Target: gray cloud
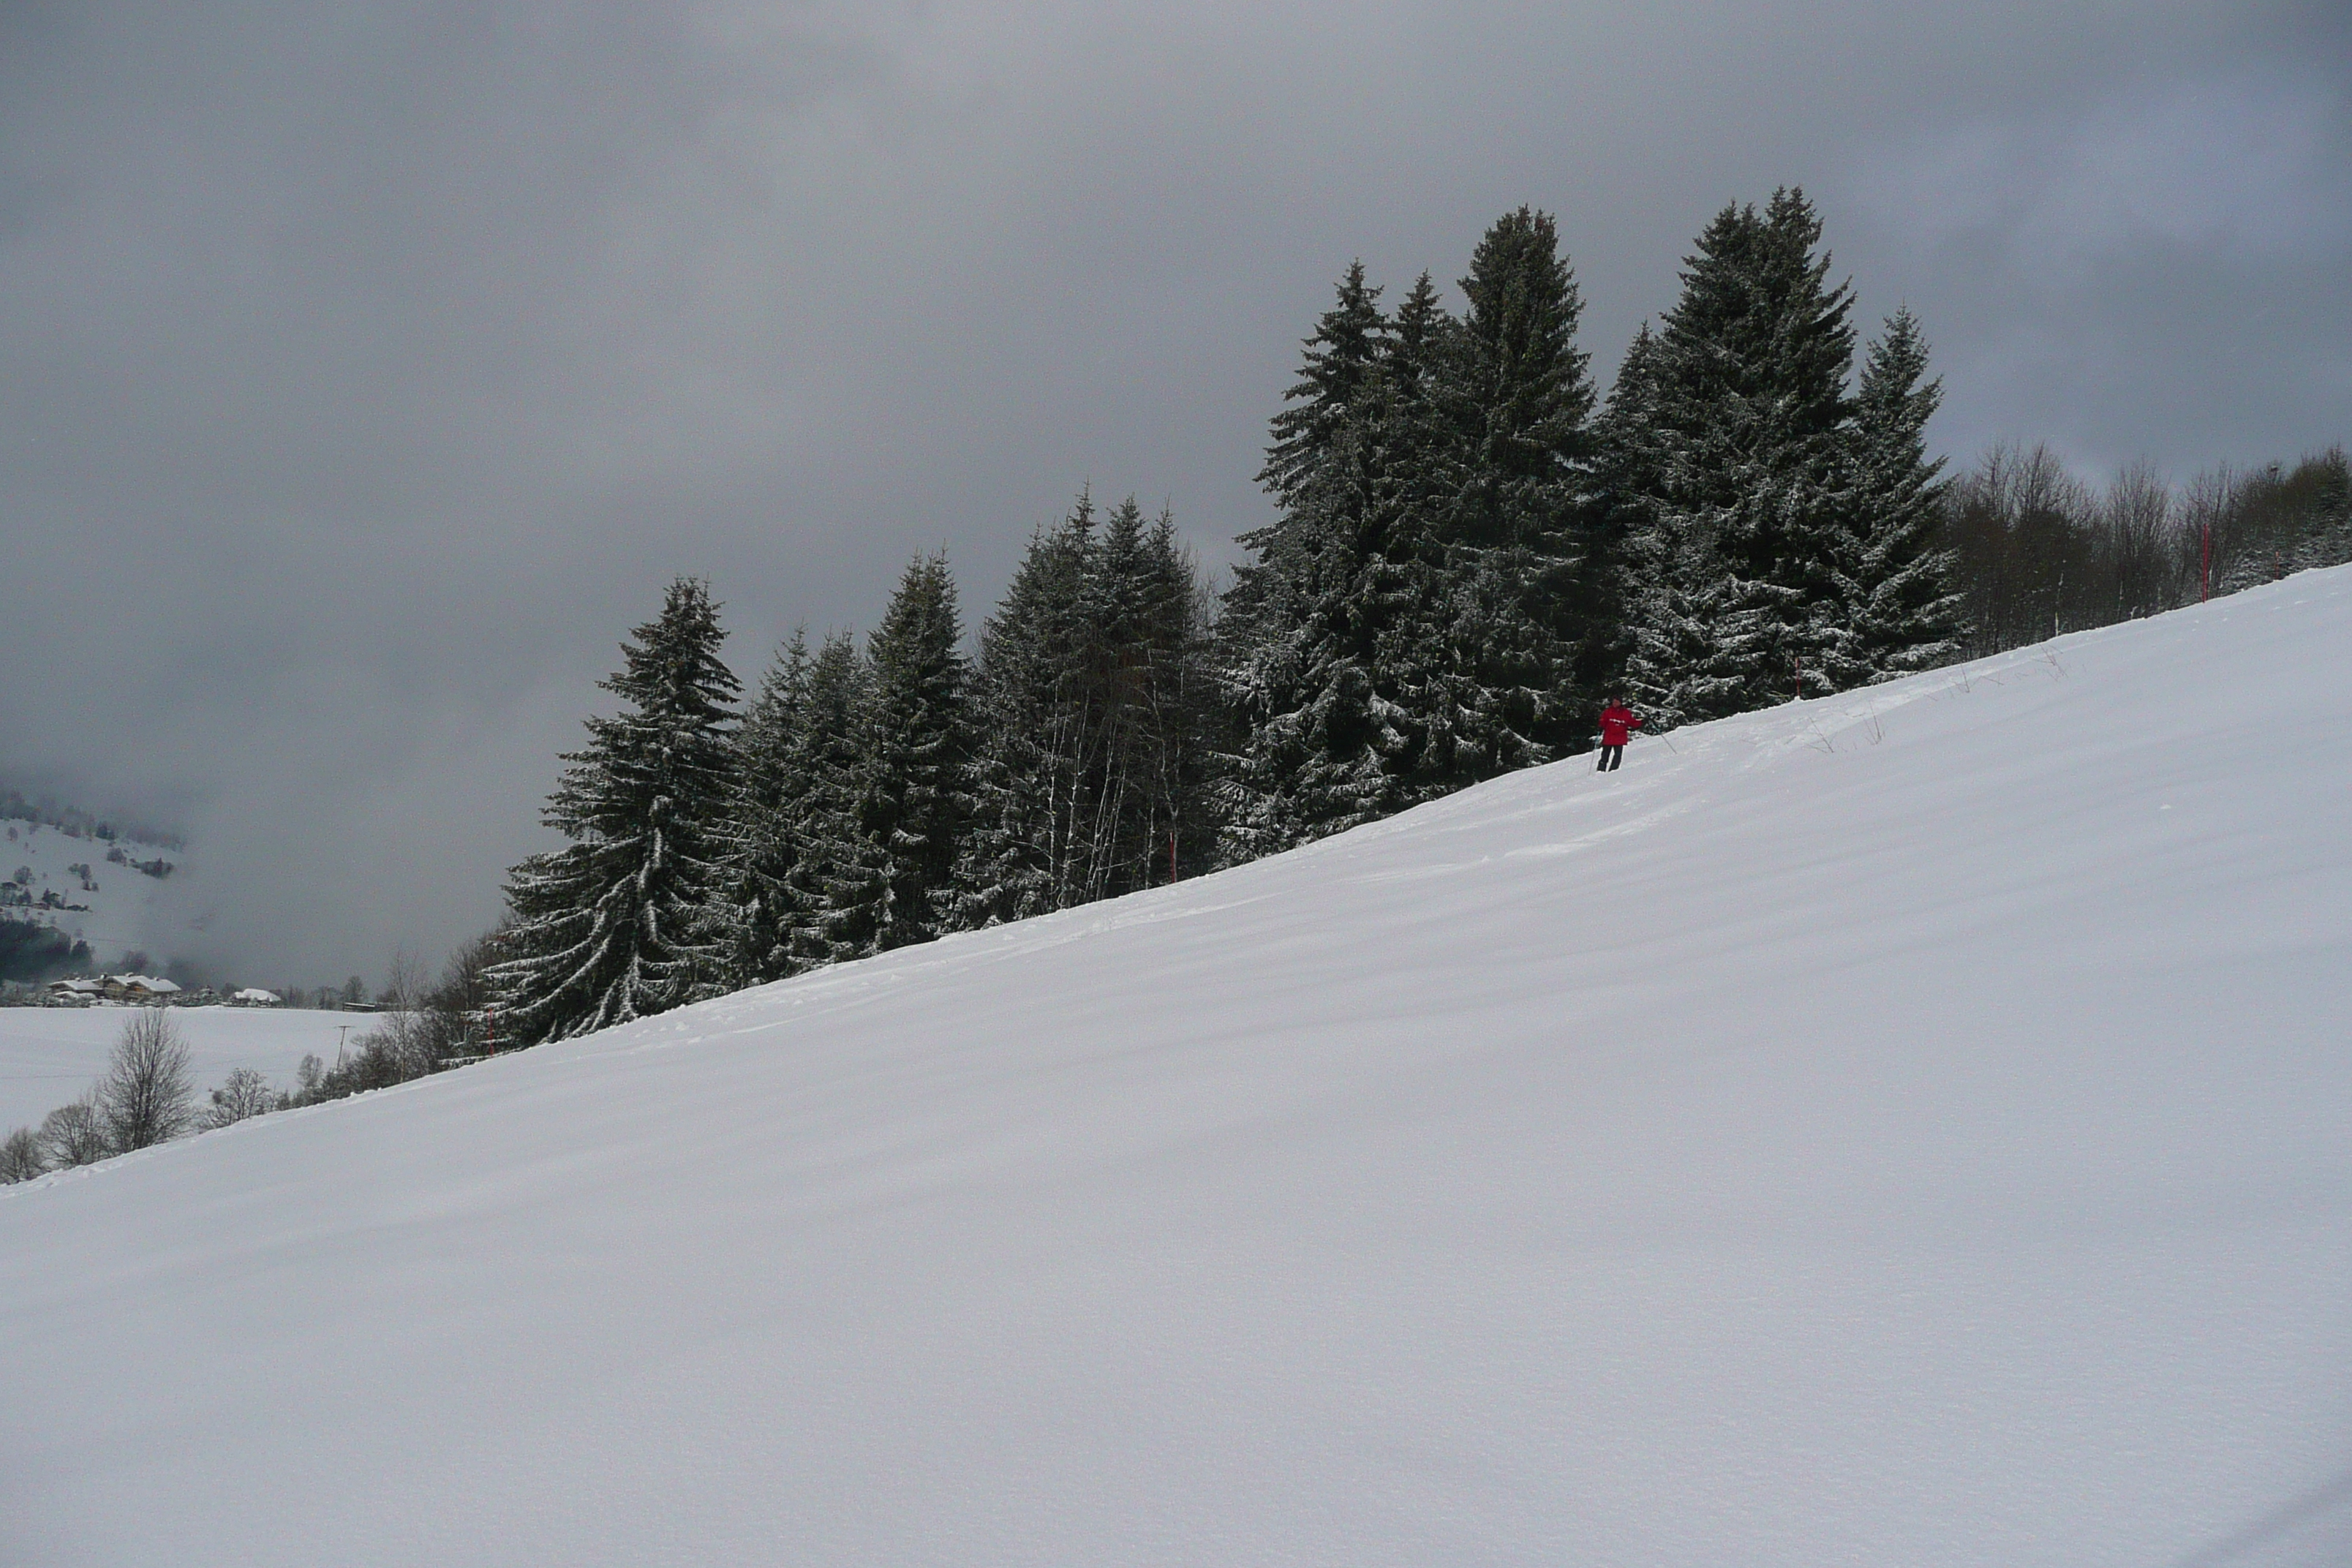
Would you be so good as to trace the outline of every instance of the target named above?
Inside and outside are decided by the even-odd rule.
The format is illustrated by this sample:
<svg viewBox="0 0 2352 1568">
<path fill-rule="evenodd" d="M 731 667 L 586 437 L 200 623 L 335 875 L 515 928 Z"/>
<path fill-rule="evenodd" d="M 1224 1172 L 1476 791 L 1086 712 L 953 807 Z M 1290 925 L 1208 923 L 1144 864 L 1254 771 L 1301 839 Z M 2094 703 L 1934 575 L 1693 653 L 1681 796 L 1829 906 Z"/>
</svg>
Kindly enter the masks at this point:
<svg viewBox="0 0 2352 1568">
<path fill-rule="evenodd" d="M 184 817 L 217 909 L 196 945 L 280 975 L 376 968 L 396 941 L 435 949 L 494 918 L 502 868 L 535 842 L 535 807 L 623 634 L 676 571 L 713 577 L 748 674 L 792 624 L 868 624 L 909 552 L 947 544 L 976 617 L 1001 586 L 1023 539 L 1084 482 L 1169 502 L 1209 559 L 1265 514 L 1248 478 L 1302 334 L 1352 256 L 1398 287 L 1424 266 L 1449 279 L 1496 212 L 1528 200 L 1558 212 L 1588 297 L 1587 342 L 1605 372 L 1639 320 L 1670 304 L 1688 239 L 1720 204 L 1805 184 L 1873 315 L 1906 300 L 1927 321 L 1950 392 L 1939 436 L 1961 458 L 2000 436 L 2048 437 L 2088 469 L 2149 455 L 2173 471 L 2291 454 L 2352 434 L 2352 49 L 2336 8 L 1997 4 L 1916 17 L 1882 5 L 160 5 L 89 3 L 0 12 L 0 618 L 12 679 L 0 683 L 0 769 Z"/>
</svg>

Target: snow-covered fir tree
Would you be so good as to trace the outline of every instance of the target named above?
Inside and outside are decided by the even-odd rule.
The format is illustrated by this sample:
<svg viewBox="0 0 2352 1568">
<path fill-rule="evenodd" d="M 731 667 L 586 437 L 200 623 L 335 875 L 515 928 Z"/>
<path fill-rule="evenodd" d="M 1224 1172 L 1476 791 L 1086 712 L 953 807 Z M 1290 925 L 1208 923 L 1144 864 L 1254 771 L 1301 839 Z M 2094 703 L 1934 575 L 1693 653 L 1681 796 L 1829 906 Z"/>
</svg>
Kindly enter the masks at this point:
<svg viewBox="0 0 2352 1568">
<path fill-rule="evenodd" d="M 2338 445 L 2314 459 L 2308 459 L 2298 468 L 2298 476 L 2307 470 L 2313 475 L 2310 520 L 2292 558 L 2293 570 L 2305 570 L 2352 563 L 2352 465 L 2344 447 Z"/>
<path fill-rule="evenodd" d="M 1171 516 L 1148 524 L 1132 497 L 1098 525 L 1090 498 L 1084 495 L 1063 525 L 1037 533 L 1003 603 L 984 628 L 975 689 L 975 812 L 960 875 L 963 921 L 973 925 L 1013 919 L 1157 884 L 1207 869 L 1215 849 L 1209 727 L 1216 717 L 1206 622 L 1197 574 L 1178 544 Z"/>
<path fill-rule="evenodd" d="M 1820 625 L 1812 639 L 1830 686 L 1843 689 L 1927 668 L 1956 658 L 1961 649 L 1961 599 L 1952 583 L 1953 554 L 1943 543 L 1946 486 L 1938 478 L 1944 463 L 1927 453 L 1925 428 L 1940 401 L 1940 383 L 1927 378 L 1928 350 L 1916 318 L 1906 308 L 1886 321 L 1883 335 L 1869 345 L 1854 404 L 1850 442 L 1846 522 L 1836 542 L 1834 595 L 1815 605 Z"/>
<path fill-rule="evenodd" d="M 1097 759 L 1082 792 L 1091 820 L 1076 837 L 1084 857 L 1079 886 L 1085 899 L 1107 898 L 1173 880 L 1208 868 L 1216 850 L 1209 779 L 1213 759 L 1206 736 L 1216 692 L 1208 662 L 1203 602 L 1197 574 L 1178 542 L 1173 517 L 1166 510 L 1148 523 L 1133 496 L 1113 510 L 1087 563 L 1079 604 L 1083 657 L 1078 668 L 1082 707 L 1098 738 L 1089 748 Z"/>
<path fill-rule="evenodd" d="M 1286 406 L 1271 419 L 1267 460 L 1257 479 L 1286 507 L 1303 485 L 1311 484 L 1386 353 L 1392 329 L 1378 304 L 1381 289 L 1368 282 L 1365 268 L 1360 259 L 1350 264 L 1338 287 L 1338 300 L 1305 342 L 1300 379 L 1285 395 Z M 1282 530 L 1279 521 L 1269 530 L 1244 537 L 1243 542 L 1269 547 Z"/>
<path fill-rule="evenodd" d="M 815 907 L 801 865 L 809 797 L 814 783 L 808 764 L 809 713 L 812 657 L 804 632 L 798 632 L 779 650 L 738 731 L 732 811 L 734 827 L 729 858 L 730 979 L 737 988 L 784 978 L 803 966 L 793 951 L 793 933 L 806 924 Z"/>
<path fill-rule="evenodd" d="M 1391 690 L 1382 691 L 1378 658 L 1391 623 L 1409 601 L 1405 583 L 1421 515 L 1411 506 L 1411 463 L 1398 444 L 1407 428 L 1396 335 L 1358 264 L 1342 279 L 1337 302 L 1307 342 L 1304 372 L 1288 396 L 1299 405 L 1275 416 L 1267 466 L 1261 477 L 1282 508 L 1276 521 L 1241 539 L 1256 558 L 1238 570 L 1224 614 L 1230 696 L 1248 731 L 1232 768 L 1226 834 L 1230 858 L 1246 859 L 1378 818 L 1413 804 L 1401 777 L 1418 742 Z M 1433 333 L 1449 328 L 1424 279 L 1419 290 L 1412 375 L 1422 428 L 1433 429 L 1423 369 Z M 1427 442 L 1425 456 L 1442 461 L 1451 439 Z"/>
<path fill-rule="evenodd" d="M 1423 641 L 1445 651 L 1444 721 L 1433 726 L 1414 763 L 1421 795 L 1427 795 L 1562 755 L 1579 744 L 1587 703 L 1578 688 L 1576 660 L 1582 644 L 1605 645 L 1609 629 L 1594 623 L 1604 600 L 1584 570 L 1591 552 L 1586 504 L 1593 392 L 1575 336 L 1582 306 L 1551 216 L 1524 206 L 1490 226 L 1459 285 L 1466 304 L 1458 330 L 1446 334 L 1435 362 L 1443 403 L 1460 443 L 1442 469 L 1454 494 L 1421 531 L 1420 556 L 1438 568 L 1437 620 Z"/>
<path fill-rule="evenodd" d="M 1312 338 L 1293 407 L 1276 416 L 1265 479 L 1283 510 L 1276 523 L 1244 539 L 1255 554 L 1227 597 L 1233 696 L 1249 728 L 1234 769 L 1230 837 L 1236 857 L 1265 853 L 1360 824 L 1573 747 L 1579 724 L 1575 662 L 1599 599 L 1580 600 L 1580 494 L 1591 392 L 1574 338 L 1580 303 L 1549 216 L 1524 208 L 1502 217 L 1481 240 L 1461 286 L 1468 306 L 1459 322 L 1443 311 L 1425 275 L 1391 321 L 1355 267 Z"/>
<path fill-rule="evenodd" d="M 1626 622 L 1622 635 L 1625 657 L 1614 695 L 1631 697 L 1651 725 L 1660 728 L 1736 710 L 1743 678 L 1766 631 L 1766 616 L 1751 588 L 1735 579 L 1718 556 L 1705 521 L 1670 510 L 1654 479 L 1667 464 L 1677 444 L 1658 420 L 1657 341 L 1643 323 L 1624 360 L 1597 428 L 1599 442 L 1595 505 L 1616 541 Z"/>
<path fill-rule="evenodd" d="M 830 635 L 810 660 L 790 754 L 790 771 L 795 788 L 783 830 L 792 837 L 793 859 L 779 901 L 788 919 L 787 954 L 794 970 L 863 957 L 879 950 L 880 911 L 888 889 L 889 860 L 867 832 L 866 809 L 870 773 L 872 679 L 870 667 L 850 634 Z"/>
<path fill-rule="evenodd" d="M 1727 206 L 1705 230 L 1685 264 L 1681 298 L 1664 318 L 1642 361 L 1640 443 L 1604 463 L 1639 499 L 1642 536 L 1628 541 L 1625 594 L 1634 624 L 1627 679 L 1647 700 L 1684 721 L 1716 717 L 1832 686 L 1823 652 L 1843 629 L 1816 607 L 1833 600 L 1851 480 L 1849 372 L 1853 348 L 1850 289 L 1829 284 L 1830 257 L 1817 249 L 1822 224 L 1801 191 L 1780 190 L 1760 214 L 1752 206 Z"/>
<path fill-rule="evenodd" d="M 974 811 L 957 879 L 961 891 L 959 923 L 975 927 L 1048 912 L 1075 901 L 1076 822 L 1085 724 L 1083 708 L 1075 690 L 1084 639 L 1080 606 L 1096 521 L 1090 496 L 1082 495 L 1070 516 L 1058 526 L 1034 531 L 1025 554 L 996 611 L 982 626 L 971 706 L 975 747 L 971 781 Z"/>
<path fill-rule="evenodd" d="M 524 1042 L 569 1037 L 663 1011 L 720 991 L 727 976 L 728 942 L 724 925 L 733 782 L 733 703 L 740 684 L 719 657 L 724 633 L 706 584 L 683 577 L 669 585 L 661 616 L 632 632 L 622 670 L 598 684 L 622 700 L 620 714 L 586 720 L 589 744 L 562 759 L 568 764 L 542 817 L 572 842 L 561 849 L 530 858 L 512 870 L 508 889 L 513 926 L 503 941 L 507 958 L 489 971 L 500 1030 Z"/>
<path fill-rule="evenodd" d="M 967 776 L 969 743 L 964 708 L 967 670 L 958 646 L 961 637 L 956 591 L 943 555 L 911 562 L 868 645 L 870 680 L 860 816 L 865 838 L 878 858 L 879 879 L 871 884 L 871 940 L 876 952 L 932 940 L 952 925 L 953 878 L 971 807 Z"/>
</svg>

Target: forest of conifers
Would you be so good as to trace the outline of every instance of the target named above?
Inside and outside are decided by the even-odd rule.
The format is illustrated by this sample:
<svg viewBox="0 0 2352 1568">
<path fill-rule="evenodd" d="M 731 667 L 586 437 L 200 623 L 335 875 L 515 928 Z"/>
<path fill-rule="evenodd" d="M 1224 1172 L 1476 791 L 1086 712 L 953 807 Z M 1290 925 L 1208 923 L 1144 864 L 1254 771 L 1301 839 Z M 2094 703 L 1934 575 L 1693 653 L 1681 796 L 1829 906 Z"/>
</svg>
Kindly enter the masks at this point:
<svg viewBox="0 0 2352 1568">
<path fill-rule="evenodd" d="M 1576 339 L 1581 302 L 1549 216 L 1523 207 L 1487 230 L 1448 310 L 1425 273 L 1392 306 L 1356 266 L 1305 342 L 1300 379 L 1275 416 L 1262 479 L 1277 510 L 1220 591 L 1179 545 L 1172 518 L 1081 497 L 1068 518 L 1039 531 L 971 655 L 945 558 L 914 561 L 871 637 L 790 641 L 744 700 L 708 584 L 680 578 L 604 683 L 620 711 L 592 719 L 545 811 L 565 843 L 513 868 L 508 923 L 466 955 L 460 989 L 480 1040 L 501 1046 L 568 1037 L 814 967 L 1187 878 L 1382 817 L 1486 778 L 1589 749 L 1601 702 L 1622 694 L 1658 728 L 1819 696 L 2352 559 L 2352 506 L 2343 450 L 2171 488 L 2144 467 L 2094 489 L 2042 448 L 2000 447 L 1955 478 L 1926 445 L 1938 394 L 1921 323 L 1901 311 L 1864 342 L 1801 193 L 1721 212 L 1694 244 L 1676 305 L 1638 334 L 1603 399 Z"/>
</svg>

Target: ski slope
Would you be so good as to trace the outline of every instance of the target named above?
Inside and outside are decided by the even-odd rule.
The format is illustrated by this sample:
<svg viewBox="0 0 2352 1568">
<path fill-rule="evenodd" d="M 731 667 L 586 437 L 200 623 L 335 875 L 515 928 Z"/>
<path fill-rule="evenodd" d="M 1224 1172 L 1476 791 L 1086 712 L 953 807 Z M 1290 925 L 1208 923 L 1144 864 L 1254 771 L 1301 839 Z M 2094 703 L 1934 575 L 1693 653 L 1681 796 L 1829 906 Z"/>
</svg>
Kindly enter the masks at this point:
<svg viewBox="0 0 2352 1568">
<path fill-rule="evenodd" d="M 2352 572 L 2338 570 L 1900 684 L 1637 742 L 1612 776 L 1571 760 L 1234 873 L 852 965 L 352 1101 L 278 1115 L 0 1194 L 0 1560 L 39 1564 L 1296 1564 L 2193 1565 L 2352 1562 Z"/>
<path fill-rule="evenodd" d="M 49 1110 L 79 1097 L 103 1073 L 110 1053 L 133 1012 L 123 1007 L 0 1008 L 0 1136 L 19 1126 L 37 1125 Z M 175 1006 L 168 1014 L 189 1047 L 191 1077 L 203 1095 L 240 1068 L 259 1071 L 276 1089 L 291 1089 L 301 1056 L 313 1055 L 332 1065 L 345 1038 L 354 1039 L 384 1021 L 379 1016 L 339 1011 Z"/>
</svg>

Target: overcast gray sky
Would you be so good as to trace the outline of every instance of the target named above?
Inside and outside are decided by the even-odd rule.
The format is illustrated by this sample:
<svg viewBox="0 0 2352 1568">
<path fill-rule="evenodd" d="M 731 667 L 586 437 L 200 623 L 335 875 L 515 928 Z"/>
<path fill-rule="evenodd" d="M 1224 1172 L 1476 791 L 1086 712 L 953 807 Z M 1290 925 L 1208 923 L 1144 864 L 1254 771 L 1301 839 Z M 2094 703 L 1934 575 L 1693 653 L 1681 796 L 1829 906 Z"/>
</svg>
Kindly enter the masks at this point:
<svg viewBox="0 0 2352 1568">
<path fill-rule="evenodd" d="M 1937 437 L 1963 464 L 1996 438 L 2047 439 L 2089 476 L 2146 456 L 2172 474 L 2296 454 L 2352 437 L 2352 6 L 2326 4 L 1465 4 L 1087 3 L 180 5 L 15 2 L 0 20 L 0 775 L 173 818 L 191 835 L 215 917 L 191 951 L 259 977 L 378 973 L 395 942 L 438 951 L 496 917 L 504 867 L 541 841 L 535 813 L 626 627 L 649 617 L 672 574 L 711 577 L 748 678 L 792 626 L 868 626 L 910 552 L 947 547 L 976 623 L 1032 529 L 1082 486 L 1168 504 L 1206 560 L 1267 514 L 1249 479 L 1303 335 L 1354 257 L 1398 291 L 1423 267 L 1451 279 L 1496 214 L 1526 202 L 1554 211 L 1586 297 L 1585 342 L 1605 377 L 1640 320 L 1669 305 L 1688 240 L 1721 205 L 1803 184 L 1871 321 L 1905 301 L 1925 321 L 1948 394 Z"/>
</svg>

